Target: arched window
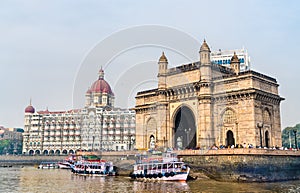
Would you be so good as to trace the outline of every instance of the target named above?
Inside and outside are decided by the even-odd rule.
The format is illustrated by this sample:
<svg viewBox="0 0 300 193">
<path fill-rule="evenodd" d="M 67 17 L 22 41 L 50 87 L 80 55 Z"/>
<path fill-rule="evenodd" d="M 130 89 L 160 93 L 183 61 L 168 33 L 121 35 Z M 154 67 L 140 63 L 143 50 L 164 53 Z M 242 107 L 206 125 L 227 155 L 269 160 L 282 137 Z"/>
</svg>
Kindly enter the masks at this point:
<svg viewBox="0 0 300 193">
<path fill-rule="evenodd" d="M 272 123 L 271 122 L 270 114 L 268 110 L 264 110 L 263 115 L 263 119 L 264 123 L 268 124 Z"/>
<path fill-rule="evenodd" d="M 236 122 L 236 116 L 234 111 L 230 109 L 228 109 L 224 112 L 223 117 L 223 124 L 231 124 Z"/>
</svg>

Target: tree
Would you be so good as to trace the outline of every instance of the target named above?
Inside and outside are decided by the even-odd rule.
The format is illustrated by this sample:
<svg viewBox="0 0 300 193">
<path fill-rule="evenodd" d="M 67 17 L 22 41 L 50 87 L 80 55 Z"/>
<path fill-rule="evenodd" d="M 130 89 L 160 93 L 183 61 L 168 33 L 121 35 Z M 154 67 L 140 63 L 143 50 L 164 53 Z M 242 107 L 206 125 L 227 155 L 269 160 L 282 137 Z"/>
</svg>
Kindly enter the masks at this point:
<svg viewBox="0 0 300 193">
<path fill-rule="evenodd" d="M 297 139 L 296 137 L 297 145 L 298 149 L 300 144 L 299 142 L 300 138 L 299 136 L 300 134 L 300 124 L 295 125 L 297 126 L 291 127 L 286 127 L 282 132 L 282 146 L 289 148 L 291 148 L 289 147 L 295 148 L 295 136 L 294 131 L 296 131 Z"/>
<path fill-rule="evenodd" d="M 0 140 L 0 155 L 5 154 L 22 154 L 22 142 L 19 140 L 10 140 L 6 139 L 4 140 Z"/>
<path fill-rule="evenodd" d="M 4 154 L 8 153 L 8 151 L 10 147 L 10 140 L 6 140 L 8 139 L 4 140 L 0 140 L 0 154 Z"/>
</svg>

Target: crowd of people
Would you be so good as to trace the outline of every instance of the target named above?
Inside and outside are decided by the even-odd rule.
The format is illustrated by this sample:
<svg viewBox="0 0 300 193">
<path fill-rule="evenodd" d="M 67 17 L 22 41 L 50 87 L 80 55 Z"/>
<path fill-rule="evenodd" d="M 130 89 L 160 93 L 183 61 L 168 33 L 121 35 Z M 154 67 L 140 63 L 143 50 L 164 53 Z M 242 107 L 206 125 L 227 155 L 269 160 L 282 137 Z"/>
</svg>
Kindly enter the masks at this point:
<svg viewBox="0 0 300 193">
<path fill-rule="evenodd" d="M 209 148 L 210 149 L 215 150 L 222 149 L 233 148 L 231 149 L 236 148 L 251 148 L 264 149 L 281 150 L 297 150 L 299 149 L 295 149 L 291 147 L 290 148 L 284 147 L 280 147 L 276 145 L 276 146 L 269 147 L 253 146 L 254 145 L 247 143 L 249 144 L 244 143 L 243 144 L 229 145 L 230 146 L 222 145 L 218 146 L 214 145 Z"/>
</svg>

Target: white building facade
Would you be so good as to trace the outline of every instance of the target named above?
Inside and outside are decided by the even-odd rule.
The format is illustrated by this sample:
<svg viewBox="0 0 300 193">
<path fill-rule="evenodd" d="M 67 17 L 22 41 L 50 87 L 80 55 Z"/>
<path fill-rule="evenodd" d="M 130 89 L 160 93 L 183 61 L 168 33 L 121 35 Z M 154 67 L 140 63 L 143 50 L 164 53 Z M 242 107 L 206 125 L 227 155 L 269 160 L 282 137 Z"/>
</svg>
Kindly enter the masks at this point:
<svg viewBox="0 0 300 193">
<path fill-rule="evenodd" d="M 55 154 L 57 155 L 73 153 L 79 150 L 90 151 L 114 151 L 129 150 L 135 148 L 135 112 L 127 109 L 114 108 L 114 94 L 109 84 L 104 79 L 104 72 L 101 68 L 99 72 L 99 77 L 86 92 L 86 104 L 84 108 L 65 111 L 56 111 L 52 112 L 48 110 L 36 112 L 31 103 L 25 110 L 23 141 L 23 154 L 27 154 L 31 155 L 38 154 L 51 155 Z"/>
<path fill-rule="evenodd" d="M 218 51 L 212 51 L 211 54 L 211 62 L 214 64 L 222 65 L 228 67 L 230 67 L 230 61 L 234 54 L 235 53 L 239 59 L 240 65 L 240 71 L 245 71 L 250 70 L 250 57 L 246 49 L 242 48 L 243 49 L 227 50 L 222 51 L 220 48 Z"/>
</svg>

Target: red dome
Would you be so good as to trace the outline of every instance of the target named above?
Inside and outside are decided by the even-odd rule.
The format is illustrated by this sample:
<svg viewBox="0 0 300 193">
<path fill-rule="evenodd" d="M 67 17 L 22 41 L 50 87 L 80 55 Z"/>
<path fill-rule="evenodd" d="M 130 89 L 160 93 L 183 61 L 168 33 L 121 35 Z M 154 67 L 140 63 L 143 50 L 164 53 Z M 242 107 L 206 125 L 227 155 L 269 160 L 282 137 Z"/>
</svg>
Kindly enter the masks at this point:
<svg viewBox="0 0 300 193">
<path fill-rule="evenodd" d="M 31 105 L 27 106 L 25 109 L 25 113 L 34 113 L 35 111 L 34 107 Z"/>
<path fill-rule="evenodd" d="M 104 80 L 103 79 L 99 79 L 93 83 L 91 87 L 87 92 L 90 93 L 105 93 L 109 94 L 114 95 L 109 84 Z"/>
<path fill-rule="evenodd" d="M 112 95 L 114 95 L 110 86 L 104 79 L 104 72 L 101 67 L 99 73 L 99 79 L 93 83 L 91 87 L 87 92 L 88 93 L 106 93 Z"/>
</svg>

